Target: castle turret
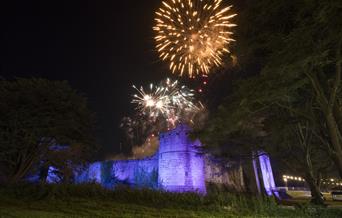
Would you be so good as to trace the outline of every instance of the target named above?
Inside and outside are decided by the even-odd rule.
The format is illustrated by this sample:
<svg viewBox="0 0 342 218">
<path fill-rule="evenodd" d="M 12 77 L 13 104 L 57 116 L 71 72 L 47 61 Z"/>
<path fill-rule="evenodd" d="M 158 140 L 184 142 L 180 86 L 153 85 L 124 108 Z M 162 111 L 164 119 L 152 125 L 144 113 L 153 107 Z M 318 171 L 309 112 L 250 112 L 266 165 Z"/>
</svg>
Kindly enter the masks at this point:
<svg viewBox="0 0 342 218">
<path fill-rule="evenodd" d="M 205 184 L 204 163 L 204 159 L 198 148 L 201 146 L 199 140 L 191 141 L 188 136 L 190 128 L 185 125 L 180 125 L 173 130 L 160 134 L 159 161 L 158 180 L 161 188 L 168 191 L 177 192 L 192 191 L 202 193 L 206 192 Z"/>
</svg>

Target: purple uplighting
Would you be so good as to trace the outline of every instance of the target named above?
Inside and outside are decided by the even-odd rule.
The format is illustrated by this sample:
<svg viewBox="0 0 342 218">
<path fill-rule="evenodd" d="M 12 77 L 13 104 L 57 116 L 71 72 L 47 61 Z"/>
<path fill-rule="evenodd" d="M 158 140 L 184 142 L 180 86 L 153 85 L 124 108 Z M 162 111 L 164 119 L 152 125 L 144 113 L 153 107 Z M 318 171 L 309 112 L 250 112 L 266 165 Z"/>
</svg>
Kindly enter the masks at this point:
<svg viewBox="0 0 342 218">
<path fill-rule="evenodd" d="M 261 154 L 263 155 L 259 155 L 259 159 L 261 171 L 263 179 L 264 185 L 265 190 L 268 196 L 272 196 L 273 194 L 273 192 L 276 188 L 273 175 L 272 169 L 269 157 L 267 154 Z"/>
<path fill-rule="evenodd" d="M 139 160 L 108 161 L 102 162 L 91 163 L 88 168 L 76 176 L 76 183 L 91 182 L 99 183 L 106 187 L 114 187 L 116 183 L 123 183 L 138 187 L 151 187 L 173 192 L 196 192 L 206 194 L 205 179 L 204 160 L 203 155 L 199 153 L 197 148 L 202 144 L 197 140 L 193 142 L 189 139 L 188 134 L 190 130 L 186 125 L 179 125 L 176 129 L 160 134 L 160 144 L 159 151 L 151 157 Z"/>
<path fill-rule="evenodd" d="M 178 127 L 168 132 L 160 133 L 159 138 L 159 150 L 152 156 L 137 160 L 101 161 L 89 164 L 85 169 L 80 169 L 75 172 L 75 183 L 90 183 L 94 182 L 100 184 L 104 187 L 112 189 L 121 184 L 139 188 L 141 187 L 168 191 L 173 192 L 196 192 L 202 194 L 207 194 L 206 182 L 211 183 L 226 185 L 242 191 L 244 190 L 243 174 L 241 166 L 227 165 L 209 155 L 204 155 L 200 150 L 202 143 L 198 140 L 193 141 L 187 136 L 191 130 L 187 125 L 179 125 Z M 256 178 L 258 179 L 258 170 L 261 174 L 264 187 L 268 196 L 279 194 L 275 190 L 275 184 L 270 160 L 268 155 L 259 152 L 259 157 L 253 161 Z M 56 169 L 50 166 L 47 179 L 48 183 L 54 183 L 60 181 L 56 173 Z"/>
<path fill-rule="evenodd" d="M 161 187 L 167 191 L 178 192 L 183 192 L 190 191 L 202 193 L 206 193 L 204 167 L 204 159 L 202 155 L 198 153 L 197 147 L 201 145 L 198 140 L 194 142 L 190 141 L 187 135 L 190 129 L 183 125 L 182 125 L 175 129 L 175 130 L 160 134 L 159 164 L 159 174 L 158 180 Z"/>
</svg>

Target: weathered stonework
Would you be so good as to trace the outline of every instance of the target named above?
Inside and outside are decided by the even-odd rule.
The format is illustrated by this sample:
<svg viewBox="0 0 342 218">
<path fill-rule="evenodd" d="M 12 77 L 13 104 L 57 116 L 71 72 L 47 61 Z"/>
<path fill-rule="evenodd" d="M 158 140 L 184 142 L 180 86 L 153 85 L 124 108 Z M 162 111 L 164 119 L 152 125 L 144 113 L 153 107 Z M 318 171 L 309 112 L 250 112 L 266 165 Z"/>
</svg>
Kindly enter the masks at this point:
<svg viewBox="0 0 342 218">
<path fill-rule="evenodd" d="M 202 193 L 206 193 L 205 182 L 204 160 L 203 156 L 198 149 L 201 145 L 199 141 L 192 142 L 187 135 L 190 129 L 184 125 L 182 125 L 177 128 L 168 132 L 160 134 L 160 140 L 158 172 L 158 180 L 161 187 L 166 190 L 174 192 L 193 191 L 197 191 Z"/>
<path fill-rule="evenodd" d="M 217 160 L 209 155 L 205 155 L 205 179 L 207 183 L 210 183 L 225 187 L 232 190 L 239 192 L 241 192 L 245 191 L 245 187 L 243 175 L 243 169 L 241 165 L 236 163 L 228 163 Z"/>
<path fill-rule="evenodd" d="M 200 150 L 201 144 L 199 140 L 191 141 L 188 135 L 190 129 L 185 125 L 179 125 L 177 128 L 159 135 L 160 146 L 156 154 L 151 157 L 139 160 L 107 161 L 90 164 L 88 168 L 76 176 L 76 182 L 80 183 L 85 182 L 94 182 L 99 183 L 108 188 L 113 187 L 118 183 L 122 182 L 129 185 L 141 187 L 145 186 L 158 189 L 174 192 L 193 192 L 206 193 L 206 183 L 214 183 L 229 186 L 238 190 L 243 190 L 243 184 L 242 171 L 241 167 L 228 167 L 217 162 L 209 156 L 205 156 Z"/>
</svg>

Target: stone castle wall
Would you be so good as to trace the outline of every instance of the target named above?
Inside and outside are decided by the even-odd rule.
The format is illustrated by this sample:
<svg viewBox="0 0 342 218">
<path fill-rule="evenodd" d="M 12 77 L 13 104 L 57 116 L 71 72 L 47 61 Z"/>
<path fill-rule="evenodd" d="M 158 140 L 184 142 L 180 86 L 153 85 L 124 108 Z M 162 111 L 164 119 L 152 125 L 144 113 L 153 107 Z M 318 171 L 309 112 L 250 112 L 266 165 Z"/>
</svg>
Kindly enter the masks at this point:
<svg viewBox="0 0 342 218">
<path fill-rule="evenodd" d="M 154 156 L 139 160 L 133 160 L 111 161 L 106 161 L 91 163 L 86 169 L 81 171 L 76 177 L 76 183 L 94 182 L 101 184 L 106 187 L 111 188 L 118 184 L 124 184 L 134 186 L 151 186 L 155 187 L 158 181 L 156 176 L 153 182 L 153 174 L 158 175 L 158 154 L 154 155 Z"/>
<path fill-rule="evenodd" d="M 243 185 L 242 173 L 242 169 L 238 168 L 226 168 L 221 164 L 217 163 L 207 156 L 205 157 L 200 151 L 201 144 L 199 140 L 191 141 L 188 135 L 190 128 L 184 125 L 180 125 L 173 130 L 160 134 L 159 139 L 160 143 L 159 150 L 151 157 L 139 160 L 108 161 L 92 163 L 84 170 L 76 176 L 76 183 L 89 182 L 94 182 L 99 183 L 106 187 L 110 188 L 121 182 L 132 186 L 157 188 L 173 192 L 193 192 L 206 193 L 206 182 L 225 184 L 229 186 L 236 187 Z"/>
<path fill-rule="evenodd" d="M 245 187 L 243 175 L 243 170 L 241 165 L 236 163 L 231 162 L 229 163 L 223 162 L 212 157 L 206 154 L 205 159 L 205 177 L 206 183 L 210 183 L 225 187 L 232 190 L 236 191 L 241 192 L 245 191 Z"/>
<path fill-rule="evenodd" d="M 205 193 L 206 191 L 205 185 L 204 164 L 203 156 L 198 151 L 198 147 L 201 145 L 198 140 L 194 142 L 191 141 L 187 135 L 190 130 L 187 126 L 180 126 L 177 128 L 168 132 L 160 134 L 159 164 L 158 169 L 158 177 L 159 185 L 164 189 L 168 191 L 177 192 L 191 191 Z"/>
</svg>

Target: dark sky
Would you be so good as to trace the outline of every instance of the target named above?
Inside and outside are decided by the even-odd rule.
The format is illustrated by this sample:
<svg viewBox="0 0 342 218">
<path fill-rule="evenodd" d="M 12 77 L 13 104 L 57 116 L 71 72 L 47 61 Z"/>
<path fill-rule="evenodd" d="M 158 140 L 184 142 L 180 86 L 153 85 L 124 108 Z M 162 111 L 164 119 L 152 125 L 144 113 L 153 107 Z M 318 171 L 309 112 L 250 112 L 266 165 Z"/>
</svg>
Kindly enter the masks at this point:
<svg viewBox="0 0 342 218">
<path fill-rule="evenodd" d="M 123 116 L 132 114 L 134 106 L 130 104 L 133 91 L 132 84 L 145 86 L 152 82 L 157 83 L 161 80 L 171 75 L 166 64 L 159 61 L 154 45 L 153 35 L 154 13 L 161 4 L 161 0 L 80 0 L 64 0 L 54 1 L 48 0 L 34 1 L 26 0 L 18 1 L 0 1 L 0 22 L 1 26 L 0 45 L 0 76 L 9 79 L 16 77 L 40 77 L 55 80 L 67 80 L 73 88 L 77 89 L 88 98 L 90 108 L 96 113 L 98 122 L 97 129 L 97 138 L 105 153 L 117 152 L 120 146 L 119 127 L 120 120 Z M 186 84 L 192 88 L 197 88 L 200 80 L 186 80 Z M 230 87 L 223 78 L 217 77 L 216 81 L 223 81 L 224 87 Z M 223 93 L 220 89 L 209 99 L 219 99 L 217 93 Z M 231 1 L 236 6 L 237 2 L 241 5 L 240 1 Z"/>
<path fill-rule="evenodd" d="M 36 1 L 25 0 L 21 1 L 8 1 L 0 3 L 1 12 L 0 67 L 0 75 L 6 78 L 21 77 L 41 77 L 56 80 L 68 80 L 72 87 L 88 96 L 90 108 L 97 114 L 98 122 L 98 134 L 99 142 L 109 151 L 115 151 L 119 147 L 118 130 L 119 121 L 123 115 L 128 114 L 132 108 L 130 104 L 130 97 L 132 93 L 131 85 L 147 84 L 152 81 L 157 82 L 169 75 L 166 66 L 158 60 L 154 47 L 152 26 L 153 22 L 154 12 L 160 5 L 160 0 L 140 0 L 78 1 L 74 0 L 62 1 Z"/>
</svg>

